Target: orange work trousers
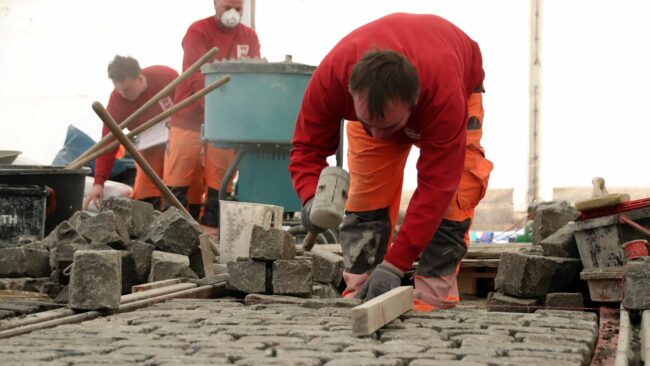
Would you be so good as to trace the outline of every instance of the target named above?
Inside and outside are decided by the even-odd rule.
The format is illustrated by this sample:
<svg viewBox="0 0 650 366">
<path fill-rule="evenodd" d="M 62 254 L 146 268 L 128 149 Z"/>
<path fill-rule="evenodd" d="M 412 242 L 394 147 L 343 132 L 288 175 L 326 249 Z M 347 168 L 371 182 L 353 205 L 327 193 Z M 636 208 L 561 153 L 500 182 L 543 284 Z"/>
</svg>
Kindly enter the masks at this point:
<svg viewBox="0 0 650 366">
<path fill-rule="evenodd" d="M 356 212 L 364 212 L 384 208 L 388 209 L 392 234 L 398 217 L 403 181 L 403 172 L 412 145 L 380 140 L 368 136 L 360 123 L 352 122 L 347 124 L 348 148 L 348 161 L 351 177 L 350 187 L 346 210 Z M 463 171 L 460 183 L 442 219 L 454 222 L 472 221 L 474 216 L 474 209 L 485 194 L 492 165 L 490 161 L 485 159 L 483 150 L 480 144 L 484 112 L 482 104 L 482 94 L 478 92 L 472 94 L 468 100 L 467 147 Z M 416 275 L 415 288 L 416 304 L 424 302 L 428 310 L 434 308 L 442 308 L 454 306 L 458 301 L 458 292 L 456 279 L 462 255 L 455 265 L 455 271 L 434 277 Z M 343 276 L 355 287 L 346 289 L 346 295 L 353 295 L 368 276 L 347 273 Z M 466 248 L 469 244 L 469 225 L 466 225 L 463 238 Z M 392 242 L 392 238 L 385 244 Z"/>
<path fill-rule="evenodd" d="M 144 171 L 140 165 L 136 163 L 136 175 L 134 183 L 134 188 L 132 198 L 138 200 L 154 197 L 162 198 L 162 193 Z M 161 144 L 144 150 L 138 151 L 149 164 L 157 175 L 162 179 L 164 175 L 165 159 L 165 145 Z M 203 187 L 202 177 L 198 175 L 198 179 L 194 179 L 190 185 L 188 196 L 188 202 L 191 204 L 201 204 L 202 201 Z"/>
<path fill-rule="evenodd" d="M 202 140 L 198 131 L 184 129 L 171 126 L 169 132 L 164 179 L 165 184 L 170 187 L 188 187 L 194 179 L 201 179 L 204 184 L 203 194 L 208 188 L 219 190 L 226 171 L 234 159 L 235 149 L 223 149 L 217 148 Z M 232 178 L 227 189 L 230 190 L 232 185 Z"/>
</svg>

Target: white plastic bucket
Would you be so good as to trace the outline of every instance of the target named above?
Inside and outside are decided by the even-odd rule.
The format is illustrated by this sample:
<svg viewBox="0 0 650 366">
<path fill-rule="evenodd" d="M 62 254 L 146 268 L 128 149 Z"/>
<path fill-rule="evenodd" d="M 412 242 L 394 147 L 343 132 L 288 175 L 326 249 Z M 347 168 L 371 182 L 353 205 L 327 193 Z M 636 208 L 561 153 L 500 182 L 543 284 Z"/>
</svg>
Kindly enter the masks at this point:
<svg viewBox="0 0 650 366">
<path fill-rule="evenodd" d="M 221 258 L 221 263 L 225 263 L 238 260 L 236 258 L 249 258 L 249 252 L 252 229 L 253 225 L 258 225 L 268 228 L 273 227 L 278 228 L 282 228 L 283 207 L 272 205 L 243 202 L 220 200 L 220 209 L 219 251 Z"/>
</svg>

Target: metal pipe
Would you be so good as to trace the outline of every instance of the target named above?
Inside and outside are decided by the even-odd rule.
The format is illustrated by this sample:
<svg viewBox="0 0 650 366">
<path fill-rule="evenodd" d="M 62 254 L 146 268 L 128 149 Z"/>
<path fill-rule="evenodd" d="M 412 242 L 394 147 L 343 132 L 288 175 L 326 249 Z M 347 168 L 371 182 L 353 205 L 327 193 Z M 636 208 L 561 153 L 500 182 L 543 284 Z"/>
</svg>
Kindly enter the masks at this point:
<svg viewBox="0 0 650 366">
<path fill-rule="evenodd" d="M 645 235 L 650 236 L 650 230 L 647 228 L 637 223 L 624 214 L 620 214 L 618 218 L 619 223 L 626 224 L 630 225 L 632 227 L 638 231 L 645 234 Z"/>
<path fill-rule="evenodd" d="M 248 146 L 242 146 L 238 149 L 234 158 L 226 172 L 221 183 L 219 194 L 219 200 L 225 200 L 226 198 L 228 183 L 229 183 L 241 160 L 244 155 L 253 149 L 252 147 Z"/>
</svg>

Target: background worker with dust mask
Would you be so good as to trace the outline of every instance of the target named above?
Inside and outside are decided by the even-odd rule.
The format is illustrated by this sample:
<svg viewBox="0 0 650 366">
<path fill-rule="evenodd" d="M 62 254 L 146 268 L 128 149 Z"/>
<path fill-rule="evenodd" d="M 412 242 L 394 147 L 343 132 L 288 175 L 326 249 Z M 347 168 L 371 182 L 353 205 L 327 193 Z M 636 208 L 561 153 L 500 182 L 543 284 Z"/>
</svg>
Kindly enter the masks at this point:
<svg viewBox="0 0 650 366">
<path fill-rule="evenodd" d="M 170 124 L 169 138 L 164 178 L 164 182 L 182 204 L 187 205 L 188 188 L 195 176 L 202 176 L 207 190 L 205 195 L 204 208 L 200 224 L 217 229 L 219 225 L 219 191 L 223 178 L 235 155 L 235 150 L 217 148 L 201 140 L 200 132 L 204 119 L 204 97 L 172 116 Z M 246 58 L 260 58 L 260 45 L 257 35 L 253 29 L 240 23 L 244 0 L 214 0 L 215 15 L 194 22 L 187 31 L 182 41 L 183 53 L 183 71 L 188 68 L 213 47 L 218 49 L 215 60 Z M 204 87 L 204 76 L 197 69 L 193 74 L 178 85 L 174 99 L 177 103 L 198 91 Z"/>
<path fill-rule="evenodd" d="M 142 69 L 136 59 L 132 57 L 116 55 L 108 66 L 108 75 L 114 86 L 107 106 L 107 110 L 119 125 L 171 82 L 178 77 L 178 72 L 170 67 L 159 65 L 152 66 Z M 138 135 L 136 146 L 144 158 L 151 166 L 158 176 L 162 177 L 164 172 L 165 156 L 165 145 L 167 140 L 168 118 Z M 88 209 L 91 202 L 98 208 L 104 196 L 104 184 L 108 179 L 114 165 L 118 147 L 98 157 L 96 161 L 94 175 L 94 184 L 84 200 L 82 209 Z M 132 198 L 152 203 L 156 209 L 161 209 L 161 202 L 162 194 L 142 169 L 136 164 L 136 174 Z M 170 95 L 162 98 L 127 126 L 127 129 L 132 130 L 173 106 L 173 90 Z M 190 204 L 189 209 L 196 216 L 200 210 L 202 189 L 202 182 L 200 178 L 191 182 Z M 111 131 L 104 125 L 101 132 L 103 137 Z"/>
<path fill-rule="evenodd" d="M 340 142 L 339 129 L 342 118 L 347 120 L 348 162 L 351 178 L 345 217 L 340 228 L 340 240 L 344 257 L 346 287 L 343 297 L 358 297 L 369 300 L 401 285 L 405 272 L 411 270 L 413 262 L 420 257 L 415 279 L 415 308 L 422 311 L 453 307 L 458 301 L 456 275 L 461 260 L 467 250 L 468 234 L 475 207 L 484 195 L 492 165 L 485 157 L 480 143 L 483 114 L 481 96 L 484 74 L 479 46 L 461 30 L 443 18 L 431 15 L 397 13 L 389 15 L 362 26 L 344 37 L 326 56 L 315 71 L 305 92 L 294 135 L 289 168 L 294 186 L 303 203 L 302 223 L 308 231 L 319 232 L 309 221 L 309 214 L 320 171 L 327 165 L 326 158 L 335 153 Z M 396 238 L 392 235 L 399 209 L 405 165 L 412 145 L 419 147 L 417 186 Z"/>
</svg>

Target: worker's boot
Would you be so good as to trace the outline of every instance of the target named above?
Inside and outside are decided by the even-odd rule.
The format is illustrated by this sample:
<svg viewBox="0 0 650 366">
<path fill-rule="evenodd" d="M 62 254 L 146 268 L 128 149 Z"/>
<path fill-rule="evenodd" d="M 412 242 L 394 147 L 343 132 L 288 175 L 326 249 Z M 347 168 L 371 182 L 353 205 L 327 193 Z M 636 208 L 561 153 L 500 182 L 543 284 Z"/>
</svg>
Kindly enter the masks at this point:
<svg viewBox="0 0 650 366">
<path fill-rule="evenodd" d="M 184 207 L 188 207 L 188 202 L 187 195 L 189 188 L 188 186 L 181 187 L 175 186 L 173 187 L 168 187 L 171 192 L 181 204 Z M 170 203 L 167 199 L 163 199 L 163 211 L 167 210 L 171 205 L 171 201 Z"/>
<path fill-rule="evenodd" d="M 465 237 L 470 227 L 471 219 L 467 218 L 463 221 L 442 220 L 436 232 L 420 256 L 418 269 L 415 274 L 414 283 L 415 288 L 414 295 L 416 305 L 415 309 L 421 311 L 427 311 L 435 309 L 446 309 L 456 306 L 459 301 L 459 295 L 457 283 L 457 276 L 460 263 L 467 251 L 467 244 Z"/>
<path fill-rule="evenodd" d="M 193 218 L 198 222 L 202 206 L 201 204 L 189 204 L 189 206 L 188 211 Z"/>
<path fill-rule="evenodd" d="M 204 206 L 203 214 L 200 221 L 200 224 L 216 228 L 219 228 L 219 213 L 220 209 L 219 198 L 219 190 L 208 188 L 208 190 Z"/>
<path fill-rule="evenodd" d="M 344 260 L 345 269 L 344 274 L 347 288 L 344 292 L 344 297 L 352 297 L 363 285 L 367 279 L 369 272 L 382 262 L 387 250 L 391 227 L 388 208 L 359 212 L 346 212 L 340 230 L 340 239 Z"/>
</svg>

